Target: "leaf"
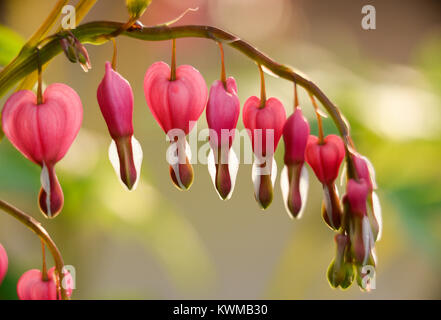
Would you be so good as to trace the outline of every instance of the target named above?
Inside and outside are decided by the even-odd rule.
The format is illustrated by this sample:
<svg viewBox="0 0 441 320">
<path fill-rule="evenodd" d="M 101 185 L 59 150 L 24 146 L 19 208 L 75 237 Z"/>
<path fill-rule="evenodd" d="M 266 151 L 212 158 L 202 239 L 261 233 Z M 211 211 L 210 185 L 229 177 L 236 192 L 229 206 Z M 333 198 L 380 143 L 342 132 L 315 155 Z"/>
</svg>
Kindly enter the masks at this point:
<svg viewBox="0 0 441 320">
<path fill-rule="evenodd" d="M 0 66 L 5 66 L 17 56 L 25 42 L 25 40 L 18 34 L 14 31 L 4 26 L 0 25 Z"/>
</svg>

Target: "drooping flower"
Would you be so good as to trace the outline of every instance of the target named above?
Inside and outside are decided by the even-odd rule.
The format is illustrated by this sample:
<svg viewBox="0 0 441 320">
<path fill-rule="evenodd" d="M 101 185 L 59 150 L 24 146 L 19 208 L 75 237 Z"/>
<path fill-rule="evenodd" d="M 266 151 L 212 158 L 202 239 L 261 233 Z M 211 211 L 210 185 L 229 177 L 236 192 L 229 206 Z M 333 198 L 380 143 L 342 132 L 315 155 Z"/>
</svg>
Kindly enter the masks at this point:
<svg viewBox="0 0 441 320">
<path fill-rule="evenodd" d="M 286 114 L 285 109 L 280 101 L 275 98 L 271 98 L 266 101 L 263 107 L 261 101 L 257 96 L 252 96 L 245 102 L 243 112 L 243 123 L 248 132 L 252 142 L 252 146 L 255 157 L 252 172 L 252 178 L 254 185 L 254 193 L 257 201 L 263 209 L 267 209 L 273 199 L 273 188 L 277 174 L 277 166 L 274 158 L 274 154 L 283 132 L 283 128 L 286 120 Z"/>
<path fill-rule="evenodd" d="M 367 213 L 374 235 L 376 241 L 380 240 L 382 232 L 382 223 L 381 208 L 379 200 L 376 191 L 377 187 L 375 179 L 375 172 L 373 166 L 369 160 L 365 157 L 357 153 L 353 153 L 352 158 L 354 162 L 355 169 L 357 173 L 358 179 L 363 180 L 367 183 L 369 191 L 367 202 Z"/>
<path fill-rule="evenodd" d="M 348 253 L 350 245 L 350 241 L 348 236 L 344 234 L 338 234 L 334 237 L 336 244 L 336 253 L 335 257 L 332 261 L 328 268 L 327 275 L 329 283 L 334 288 L 340 287 L 344 289 L 348 288 L 352 283 L 354 279 L 354 268 L 351 261 L 348 258 Z"/>
<path fill-rule="evenodd" d="M 110 134 L 113 140 L 109 149 L 109 156 L 117 174 L 125 186 L 130 190 L 135 189 L 139 179 L 143 154 L 140 144 L 134 137 L 133 122 L 133 93 L 130 85 L 127 80 L 114 70 L 110 62 L 106 62 L 106 72 L 104 77 L 97 90 L 97 97 L 100 108 L 107 125 Z"/>
<path fill-rule="evenodd" d="M 341 138 L 335 135 L 328 135 L 320 142 L 319 138 L 311 135 L 308 140 L 308 141 L 305 153 L 306 162 L 310 165 L 319 181 L 322 183 L 324 192 L 324 199 L 322 209 L 322 216 L 325 221 L 332 229 L 337 230 L 340 228 L 341 223 L 342 209 L 338 193 L 335 185 L 335 181 L 338 176 L 339 169 L 345 156 L 345 149 L 344 144 Z"/>
<path fill-rule="evenodd" d="M 5 134 L 14 146 L 28 159 L 42 167 L 41 178 L 42 187 L 39 196 L 39 203 L 41 211 L 49 218 L 53 218 L 59 214 L 63 207 L 64 199 L 62 190 L 55 172 L 55 165 L 64 157 L 77 135 L 82 123 L 83 111 L 81 100 L 75 91 L 65 84 L 56 83 L 48 86 L 44 93 L 42 103 L 37 105 L 37 97 L 32 91 L 24 90 L 14 93 L 6 102 L 2 112 L 2 125 Z"/>
<path fill-rule="evenodd" d="M 283 136 L 285 144 L 285 153 L 284 160 L 285 166 L 281 175 L 281 182 L 282 192 L 286 209 L 290 216 L 296 218 L 301 218 L 306 201 L 308 185 L 308 172 L 304 165 L 305 159 L 305 152 L 310 130 L 308 122 L 302 113 L 301 108 L 297 107 L 294 112 L 287 120 L 284 126 L 283 132 Z"/>
<path fill-rule="evenodd" d="M 176 68 L 176 73 L 174 79 L 171 76 L 171 68 L 164 62 L 156 62 L 147 70 L 144 81 L 144 90 L 147 103 L 155 119 L 171 141 L 168 157 L 170 165 L 170 171 L 171 177 L 174 183 L 179 189 L 184 190 L 190 188 L 193 181 L 193 169 L 190 163 L 189 157 L 190 157 L 188 144 L 184 138 L 193 128 L 206 106 L 208 93 L 205 81 L 200 73 L 194 67 L 187 65 L 183 65 Z"/>
<path fill-rule="evenodd" d="M 8 269 L 8 257 L 6 251 L 2 245 L 1 243 L 0 245 L 0 286 L 2 283 L 3 279 L 4 279 Z"/>
<path fill-rule="evenodd" d="M 352 256 L 359 265 L 365 265 L 370 259 L 374 245 L 374 238 L 369 220 L 367 214 L 367 200 L 369 192 L 369 187 L 365 180 L 361 180 L 357 181 L 353 179 L 348 179 L 346 195 L 344 196 L 344 200 L 347 204 L 347 212 L 349 223 L 349 234 L 351 242 L 351 248 Z"/>
<path fill-rule="evenodd" d="M 231 149 L 240 112 L 240 102 L 237 93 L 237 86 L 234 78 L 231 77 L 226 80 L 225 85 L 221 80 L 216 80 L 211 87 L 206 113 L 207 122 L 210 130 L 210 145 L 211 149 L 208 159 L 209 171 L 216 189 L 220 197 L 225 200 L 230 198 L 234 189 L 235 182 L 238 169 L 238 160 L 234 150 Z"/>
<path fill-rule="evenodd" d="M 37 269 L 31 269 L 23 274 L 18 281 L 17 286 L 17 292 L 19 300 L 60 300 L 61 296 L 59 288 L 59 280 L 54 267 L 47 271 L 46 279 L 44 279 L 42 272 Z M 72 278 L 70 273 L 66 272 L 64 277 L 65 279 L 64 283 L 67 285 L 66 292 L 69 297 L 72 295 Z"/>
</svg>

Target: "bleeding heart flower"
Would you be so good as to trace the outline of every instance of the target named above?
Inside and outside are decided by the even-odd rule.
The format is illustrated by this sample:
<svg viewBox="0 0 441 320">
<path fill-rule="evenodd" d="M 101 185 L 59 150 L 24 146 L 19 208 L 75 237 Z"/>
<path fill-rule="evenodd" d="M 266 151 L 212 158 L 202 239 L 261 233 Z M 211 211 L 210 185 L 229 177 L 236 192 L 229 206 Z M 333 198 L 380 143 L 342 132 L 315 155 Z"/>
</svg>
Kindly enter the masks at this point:
<svg viewBox="0 0 441 320">
<path fill-rule="evenodd" d="M 144 90 L 147 103 L 153 115 L 158 123 L 167 135 L 172 143 L 170 154 L 178 160 L 169 166 L 172 179 L 176 186 L 182 190 L 187 189 L 191 186 L 193 179 L 193 170 L 188 158 L 185 136 L 191 131 L 205 108 L 207 101 L 207 86 L 201 74 L 194 67 L 187 65 L 179 66 L 176 70 L 175 80 L 171 80 L 171 70 L 167 63 L 161 62 L 156 62 L 147 70 L 144 81 Z"/>
<path fill-rule="evenodd" d="M 33 269 L 26 272 L 19 278 L 17 285 L 17 292 L 19 300 L 60 300 L 61 296 L 58 283 L 59 283 L 58 275 L 56 277 L 55 267 L 48 270 L 46 279 L 44 281 L 42 272 L 37 269 Z M 72 295 L 72 284 L 73 282 L 70 273 L 65 272 L 64 283 L 67 284 L 66 292 L 69 297 Z"/>
<path fill-rule="evenodd" d="M 0 286 L 6 274 L 8 269 L 8 257 L 6 251 L 2 245 L 0 243 Z"/>
<path fill-rule="evenodd" d="M 210 94 L 207 106 L 206 114 L 208 126 L 210 130 L 210 143 L 211 149 L 208 159 L 208 163 L 209 171 L 216 189 L 220 197 L 225 200 L 230 198 L 233 192 L 239 163 L 234 151 L 231 148 L 240 112 L 240 102 L 237 93 L 237 86 L 234 78 L 231 77 L 226 80 L 225 86 L 223 82 L 218 80 L 214 82 L 210 90 Z"/>
<path fill-rule="evenodd" d="M 252 142 L 252 146 L 255 158 L 252 171 L 252 177 L 254 185 L 256 199 L 264 210 L 271 204 L 273 197 L 273 188 L 277 173 L 277 166 L 274 158 L 274 154 L 283 132 L 283 128 L 286 120 L 286 114 L 285 109 L 280 101 L 275 98 L 268 99 L 262 108 L 261 101 L 257 96 L 252 96 L 245 102 L 243 112 L 243 123 L 249 134 Z"/>
<path fill-rule="evenodd" d="M 64 157 L 77 135 L 82 123 L 83 110 L 80 98 L 74 90 L 65 84 L 56 83 L 48 86 L 43 95 L 43 103 L 38 105 L 36 96 L 32 91 L 24 90 L 14 93 L 6 102 L 2 112 L 2 123 L 5 134 L 14 146 L 27 158 L 42 167 L 41 180 L 42 188 L 39 195 L 39 204 L 42 211 L 48 218 L 53 218 L 59 214 L 63 206 L 64 198 L 62 190 L 54 170 L 55 164 Z"/>
<path fill-rule="evenodd" d="M 306 160 L 313 170 L 316 176 L 323 186 L 324 192 L 324 200 L 322 208 L 322 215 L 324 220 L 332 229 L 337 230 L 340 228 L 341 222 L 342 210 L 340 201 L 335 182 L 338 175 L 341 164 L 345 156 L 345 149 L 344 144 L 341 138 L 335 135 L 329 135 L 325 137 L 323 143 L 320 143 L 319 138 L 311 135 L 308 140 L 305 155 Z"/>
<path fill-rule="evenodd" d="M 367 205 L 366 207 L 369 191 L 369 185 L 364 179 L 357 181 L 353 179 L 348 180 L 346 194 L 344 198 L 346 214 L 349 219 L 349 234 L 351 242 L 351 249 L 352 255 L 358 265 L 365 266 L 368 262 L 375 261 L 374 252 L 373 253 L 375 239 L 373 234 L 372 229 L 367 213 Z"/>
<path fill-rule="evenodd" d="M 332 184 L 337 178 L 341 164 L 345 156 L 345 150 L 343 141 L 339 136 L 333 135 L 329 135 L 324 138 L 323 144 L 319 144 L 319 138 L 311 135 L 309 138 L 306 149 L 306 160 L 313 170 L 319 181 L 324 185 Z"/>
<path fill-rule="evenodd" d="M 302 114 L 301 108 L 297 107 L 294 113 L 287 120 L 284 126 L 283 132 L 283 136 L 285 144 L 285 153 L 284 160 L 285 166 L 282 172 L 281 179 L 281 186 L 286 210 L 291 217 L 296 218 L 300 218 L 302 214 L 306 202 L 308 186 L 308 172 L 304 165 L 305 159 L 305 151 L 310 131 L 310 128 L 306 118 Z"/>
<path fill-rule="evenodd" d="M 106 72 L 104 77 L 98 88 L 97 97 L 100 108 L 107 125 L 110 134 L 113 140 L 109 150 L 109 156 L 117 174 L 125 186 L 130 190 L 135 189 L 139 179 L 143 154 L 140 144 L 133 136 L 133 103 L 134 101 L 132 89 L 128 81 L 113 69 L 110 62 L 106 62 Z"/>
<path fill-rule="evenodd" d="M 363 180 L 366 182 L 369 189 L 369 193 L 367 201 L 367 214 L 371 225 L 375 240 L 376 241 L 380 240 L 382 232 L 382 221 L 381 208 L 380 204 L 379 199 L 375 191 L 377 187 L 375 179 L 375 172 L 373 166 L 369 160 L 365 157 L 357 153 L 352 153 L 352 158 L 354 162 L 355 169 L 359 180 Z"/>
</svg>

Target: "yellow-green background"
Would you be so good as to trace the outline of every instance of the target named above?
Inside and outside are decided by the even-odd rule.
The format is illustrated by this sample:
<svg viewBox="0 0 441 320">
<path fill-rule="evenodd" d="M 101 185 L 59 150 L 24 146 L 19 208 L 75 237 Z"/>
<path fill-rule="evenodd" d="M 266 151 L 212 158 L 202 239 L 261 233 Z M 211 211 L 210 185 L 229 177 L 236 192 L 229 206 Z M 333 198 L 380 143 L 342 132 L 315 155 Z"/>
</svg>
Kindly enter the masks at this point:
<svg viewBox="0 0 441 320">
<path fill-rule="evenodd" d="M 377 244 L 378 263 L 376 289 L 369 293 L 361 293 L 355 285 L 345 292 L 329 288 L 325 273 L 334 252 L 333 234 L 320 218 L 321 186 L 311 178 L 307 209 L 302 220 L 292 222 L 284 211 L 278 180 L 274 202 L 266 212 L 261 212 L 254 200 L 250 165 L 240 166 L 234 198 L 227 202 L 220 201 L 212 185 L 206 165 L 195 165 L 195 181 L 189 193 L 179 192 L 171 185 L 165 155 L 167 146 L 164 135 L 146 107 L 142 85 L 145 70 L 156 60 L 170 60 L 170 42 L 146 42 L 125 38 L 118 39 L 119 50 L 118 71 L 131 82 L 135 95 L 135 134 L 145 150 L 141 182 L 136 192 L 128 193 L 121 187 L 107 158 L 107 151 L 110 139 L 96 101 L 96 88 L 104 73 L 104 63 L 112 54 L 110 43 L 100 47 L 87 46 L 94 68 L 87 74 L 60 54 L 43 74 L 46 83 L 63 82 L 73 87 L 81 96 L 85 110 L 83 127 L 71 150 L 56 168 L 65 194 L 65 209 L 55 221 L 46 221 L 39 212 L 36 200 L 39 189 L 39 168 L 28 161 L 5 140 L 0 143 L 0 196 L 41 220 L 59 246 L 66 263 L 76 267 L 77 288 L 73 294 L 76 299 L 128 298 L 145 299 L 203 298 L 234 299 L 308 299 L 312 298 L 349 299 L 441 298 L 440 268 L 441 264 L 441 167 L 441 4 L 437 1 L 376 1 L 328 0 L 302 1 L 276 0 L 155 0 L 141 21 L 148 26 L 173 19 L 188 7 L 200 7 L 198 12 L 189 14 L 178 24 L 209 24 L 224 28 L 249 41 L 278 61 L 291 65 L 307 74 L 341 107 L 351 125 L 353 137 L 360 151 L 371 159 L 376 169 L 384 221 L 383 239 Z M 0 289 L 0 299 L 16 299 L 15 284 L 20 275 L 28 269 L 40 267 L 40 243 L 34 235 L 7 215 L 0 215 L 0 241 L 8 251 L 10 263 L 8 275 Z M 53 0 L 0 0 L 0 23 L 26 39 L 34 32 L 54 4 Z M 178 63 L 192 64 L 199 69 L 209 85 L 219 76 L 218 50 L 213 42 L 201 39 L 177 40 Z M 227 72 L 237 79 L 241 103 L 250 95 L 259 95 L 259 80 L 256 66 L 241 54 L 226 47 Z M 85 20 L 126 20 L 127 16 L 123 0 L 100 0 Z M 267 76 L 268 95 L 280 98 L 289 113 L 292 109 L 292 85 L 286 81 Z M 366 31 L 361 28 L 361 6 L 372 3 L 377 9 L 377 30 Z M 302 91 L 301 102 L 315 132 L 317 127 L 306 95 Z M 2 44 L 14 36 L 1 32 L 0 51 L 17 50 L 12 44 L 6 47 Z M 276 153 L 280 171 L 282 166 L 283 144 Z M 336 132 L 330 120 L 325 120 L 327 133 Z M 204 115 L 199 122 L 199 129 L 206 127 Z"/>
</svg>

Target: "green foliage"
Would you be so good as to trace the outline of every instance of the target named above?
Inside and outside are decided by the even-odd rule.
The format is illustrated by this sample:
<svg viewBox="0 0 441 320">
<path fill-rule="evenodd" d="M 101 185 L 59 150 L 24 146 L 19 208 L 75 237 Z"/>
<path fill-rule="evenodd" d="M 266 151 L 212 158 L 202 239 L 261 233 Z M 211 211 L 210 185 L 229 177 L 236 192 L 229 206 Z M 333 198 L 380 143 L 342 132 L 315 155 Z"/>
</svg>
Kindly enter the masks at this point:
<svg viewBox="0 0 441 320">
<path fill-rule="evenodd" d="M 12 30 L 4 26 L 0 25 L 0 66 L 6 66 L 19 52 L 21 48 L 25 42 L 23 38 L 18 34 Z"/>
</svg>

